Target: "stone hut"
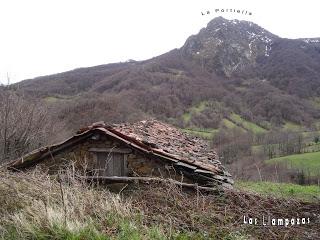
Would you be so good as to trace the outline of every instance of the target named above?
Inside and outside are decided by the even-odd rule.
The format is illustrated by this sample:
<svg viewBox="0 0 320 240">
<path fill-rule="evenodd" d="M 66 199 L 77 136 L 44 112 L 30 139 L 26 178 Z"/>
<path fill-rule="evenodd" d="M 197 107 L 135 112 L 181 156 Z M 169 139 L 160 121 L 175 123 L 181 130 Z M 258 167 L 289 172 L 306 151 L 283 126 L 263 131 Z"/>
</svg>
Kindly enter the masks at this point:
<svg viewBox="0 0 320 240">
<path fill-rule="evenodd" d="M 9 163 L 8 168 L 15 170 L 22 170 L 38 166 L 49 173 L 54 173 L 72 163 L 73 168 L 78 170 L 88 177 L 99 178 L 107 180 L 111 182 L 121 182 L 122 180 L 159 178 L 170 179 L 189 184 L 196 184 L 200 186 L 221 186 L 224 188 L 228 188 L 232 187 L 233 183 L 231 176 L 221 164 L 215 151 L 210 148 L 207 142 L 199 138 L 191 136 L 170 125 L 154 120 L 146 120 L 131 124 L 118 124 L 110 126 L 100 122 L 79 130 L 74 136 L 62 142 L 38 149 L 25 155 Z"/>
</svg>

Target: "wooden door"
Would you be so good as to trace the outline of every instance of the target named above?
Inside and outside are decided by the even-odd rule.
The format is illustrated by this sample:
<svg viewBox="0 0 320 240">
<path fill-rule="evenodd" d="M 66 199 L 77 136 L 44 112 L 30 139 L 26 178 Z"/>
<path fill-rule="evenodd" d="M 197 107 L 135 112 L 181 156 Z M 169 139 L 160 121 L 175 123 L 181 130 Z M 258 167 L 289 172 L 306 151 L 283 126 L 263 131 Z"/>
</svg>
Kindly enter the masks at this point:
<svg viewBox="0 0 320 240">
<path fill-rule="evenodd" d="M 101 176 L 126 176 L 126 159 L 125 154 L 121 153 L 109 152 L 98 152 L 97 155 L 97 162 L 98 174 Z"/>
</svg>

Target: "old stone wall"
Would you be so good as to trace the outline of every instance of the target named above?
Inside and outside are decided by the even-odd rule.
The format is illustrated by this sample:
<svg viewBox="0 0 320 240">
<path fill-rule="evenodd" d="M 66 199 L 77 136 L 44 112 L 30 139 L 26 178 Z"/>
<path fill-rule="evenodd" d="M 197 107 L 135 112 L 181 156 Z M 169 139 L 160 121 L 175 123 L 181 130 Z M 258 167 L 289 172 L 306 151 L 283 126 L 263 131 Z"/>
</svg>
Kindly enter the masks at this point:
<svg viewBox="0 0 320 240">
<path fill-rule="evenodd" d="M 97 164 L 97 159 L 94 152 L 90 152 L 89 149 L 96 148 L 96 149 L 115 148 L 129 148 L 118 141 L 114 140 L 110 137 L 104 135 L 94 138 L 96 139 L 89 138 L 78 144 L 44 160 L 40 165 L 41 169 L 50 173 L 55 173 L 59 170 L 68 167 L 74 168 L 77 171 L 85 171 L 87 172 L 96 168 Z M 190 182 L 187 177 L 182 177 L 181 173 L 174 169 L 170 163 L 165 160 L 156 158 L 152 155 L 148 156 L 133 149 L 131 153 L 126 153 L 127 160 L 128 176 L 138 176 L 169 177 L 179 181 Z"/>
</svg>

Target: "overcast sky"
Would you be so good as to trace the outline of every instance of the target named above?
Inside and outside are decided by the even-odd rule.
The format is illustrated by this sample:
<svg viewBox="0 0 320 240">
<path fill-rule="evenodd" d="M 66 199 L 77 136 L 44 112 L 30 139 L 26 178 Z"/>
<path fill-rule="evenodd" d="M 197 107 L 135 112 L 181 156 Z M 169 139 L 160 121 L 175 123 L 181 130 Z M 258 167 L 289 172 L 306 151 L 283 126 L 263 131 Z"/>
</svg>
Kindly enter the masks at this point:
<svg viewBox="0 0 320 240">
<path fill-rule="evenodd" d="M 211 20 L 219 15 L 229 19 L 241 19 L 254 22 L 275 34 L 287 38 L 320 37 L 319 0 L 290 1 L 270 0 L 266 1 L 246 0 L 202 0 L 163 0 L 157 1 L 143 0 L 21 0 L 0 0 L 0 82 L 5 83 L 8 72 L 12 83 L 29 78 L 61 72 L 81 67 L 85 67 L 115 62 L 125 61 L 129 59 L 142 60 L 150 58 L 182 46 L 188 36 L 195 34 Z M 231 8 L 253 12 L 251 16 L 234 13 L 230 14 L 217 14 L 213 12 L 218 8 Z M 212 13 L 203 17 L 200 13 L 208 10 Z"/>
</svg>

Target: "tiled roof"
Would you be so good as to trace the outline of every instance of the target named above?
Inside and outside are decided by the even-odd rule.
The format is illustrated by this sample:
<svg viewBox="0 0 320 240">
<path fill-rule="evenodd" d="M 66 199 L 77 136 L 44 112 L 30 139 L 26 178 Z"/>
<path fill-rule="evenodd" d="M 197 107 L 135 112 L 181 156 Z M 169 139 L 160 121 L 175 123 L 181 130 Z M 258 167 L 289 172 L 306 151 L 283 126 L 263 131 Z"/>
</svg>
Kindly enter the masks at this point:
<svg viewBox="0 0 320 240">
<path fill-rule="evenodd" d="M 197 137 L 193 137 L 170 125 L 156 120 L 144 120 L 131 124 L 123 124 L 113 125 L 114 129 L 147 145 L 153 148 L 166 153 L 177 156 L 179 158 L 187 159 L 191 162 L 199 162 L 207 164 L 213 165 L 219 169 L 224 170 L 224 169 L 219 160 L 218 156 L 214 150 L 210 148 L 209 143 L 206 141 Z"/>
</svg>

